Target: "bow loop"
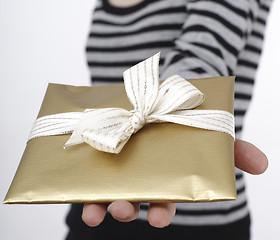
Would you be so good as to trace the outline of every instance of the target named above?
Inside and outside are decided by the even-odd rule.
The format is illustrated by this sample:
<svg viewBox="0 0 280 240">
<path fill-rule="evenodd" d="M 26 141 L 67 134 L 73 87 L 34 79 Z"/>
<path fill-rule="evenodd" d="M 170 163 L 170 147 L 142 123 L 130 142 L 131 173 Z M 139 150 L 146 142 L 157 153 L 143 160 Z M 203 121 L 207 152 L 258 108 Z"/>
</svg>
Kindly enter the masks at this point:
<svg viewBox="0 0 280 240">
<path fill-rule="evenodd" d="M 163 81 L 159 88 L 158 99 L 157 97 L 156 104 L 153 114 L 166 114 L 172 112 L 176 110 L 185 109 L 191 109 L 196 107 L 200 105 L 204 100 L 204 94 L 195 87 L 190 83 L 178 75 L 174 75 Z"/>
<path fill-rule="evenodd" d="M 160 53 L 158 53 L 153 56 L 141 62 L 127 70 L 123 73 L 123 77 L 125 85 L 126 92 L 129 99 L 135 110 L 143 114 L 144 115 L 148 115 L 153 109 L 153 104 L 157 98 L 159 85 L 159 63 Z"/>
</svg>

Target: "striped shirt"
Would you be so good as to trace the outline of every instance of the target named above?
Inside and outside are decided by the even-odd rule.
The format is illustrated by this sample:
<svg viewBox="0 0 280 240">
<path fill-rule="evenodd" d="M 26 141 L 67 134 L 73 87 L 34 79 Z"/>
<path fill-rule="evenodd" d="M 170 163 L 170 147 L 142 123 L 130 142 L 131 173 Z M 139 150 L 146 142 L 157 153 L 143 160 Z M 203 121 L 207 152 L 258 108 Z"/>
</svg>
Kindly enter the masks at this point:
<svg viewBox="0 0 280 240">
<path fill-rule="evenodd" d="M 86 49 L 87 59 L 93 85 L 122 82 L 122 74 L 125 70 L 156 53 L 161 51 L 160 68 L 160 79 L 164 80 L 174 74 L 178 74 L 187 79 L 234 75 L 236 76 L 234 112 L 235 118 L 235 127 L 237 138 L 241 138 L 243 120 L 252 95 L 254 80 L 263 44 L 265 25 L 270 5 L 272 0 L 226 0 L 222 1 L 214 0 L 146 0 L 134 6 L 126 8 L 113 7 L 107 0 L 98 0 L 94 11 Z M 248 215 L 248 210 L 244 179 L 241 171 L 236 168 L 236 184 L 238 197 L 236 201 L 205 203 L 183 203 L 177 204 L 177 212 L 172 223 L 182 225 L 217 225 L 231 223 L 243 218 Z M 148 205 L 142 204 L 140 210 L 139 219 L 146 219 Z"/>
</svg>

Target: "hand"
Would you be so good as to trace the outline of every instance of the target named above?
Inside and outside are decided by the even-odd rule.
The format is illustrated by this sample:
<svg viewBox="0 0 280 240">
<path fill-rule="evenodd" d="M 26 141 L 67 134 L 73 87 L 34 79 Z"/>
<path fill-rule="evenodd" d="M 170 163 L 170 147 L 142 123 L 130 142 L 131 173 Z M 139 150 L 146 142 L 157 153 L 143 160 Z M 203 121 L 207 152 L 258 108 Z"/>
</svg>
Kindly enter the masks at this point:
<svg viewBox="0 0 280 240">
<path fill-rule="evenodd" d="M 139 210 L 139 203 L 131 203 L 127 201 L 115 201 L 109 205 L 107 204 L 85 204 L 83 209 L 82 218 L 85 223 L 90 226 L 98 226 L 103 220 L 105 216 L 108 206 L 112 216 L 119 221 L 123 222 L 127 222 L 135 220 L 138 216 Z M 267 169 L 268 165 L 268 160 L 264 153 L 260 151 L 257 147 L 247 142 L 240 140 L 236 140 L 234 147 L 235 162 L 235 166 L 244 171 L 255 175 L 263 173 Z M 161 228 L 169 225 L 176 212 L 176 203 L 162 203 L 160 204 L 150 204 L 147 218 L 150 224 L 155 227 Z"/>
</svg>

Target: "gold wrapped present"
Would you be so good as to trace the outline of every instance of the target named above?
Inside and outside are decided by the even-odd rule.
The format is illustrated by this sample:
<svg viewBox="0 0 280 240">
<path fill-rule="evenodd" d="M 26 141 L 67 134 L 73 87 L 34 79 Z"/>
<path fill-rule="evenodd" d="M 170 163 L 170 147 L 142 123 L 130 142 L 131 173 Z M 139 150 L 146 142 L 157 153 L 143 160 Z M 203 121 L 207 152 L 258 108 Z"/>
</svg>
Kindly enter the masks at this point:
<svg viewBox="0 0 280 240">
<path fill-rule="evenodd" d="M 120 108 L 131 110 L 128 114 L 129 120 L 132 125 L 124 131 L 126 138 L 120 137 L 125 144 L 119 141 L 114 145 L 97 143 L 95 137 L 90 141 L 86 135 L 74 142 L 69 141 L 70 131 L 63 130 L 58 134 L 47 133 L 41 136 L 38 120 L 36 131 L 28 142 L 18 169 L 3 203 L 72 203 L 111 202 L 117 200 L 125 200 L 141 202 L 193 202 L 231 200 L 236 199 L 234 163 L 234 136 L 224 130 L 217 130 L 215 126 L 224 120 L 208 117 L 204 118 L 214 125 L 213 129 L 204 126 L 204 120 L 198 119 L 202 126 L 192 126 L 192 120 L 187 124 L 180 122 L 181 117 L 173 121 L 172 114 L 189 113 L 175 100 L 172 104 L 180 108 L 169 113 L 165 112 L 169 123 L 154 110 L 150 117 L 145 118 L 148 124 L 142 124 L 140 116 L 136 115 L 130 103 L 136 106 L 135 100 L 147 93 L 147 82 L 135 84 L 142 84 L 144 90 L 139 90 L 140 94 L 133 92 L 137 98 L 134 99 L 129 95 L 129 101 L 123 84 L 94 87 L 78 87 L 54 84 L 49 84 L 38 118 L 63 113 L 76 113 L 78 117 L 86 109 Z M 216 77 L 214 78 L 187 80 L 205 95 L 205 101 L 195 108 L 196 115 L 200 115 L 201 110 L 211 110 L 226 113 L 233 115 L 234 77 Z M 154 99 L 157 103 L 165 101 L 159 100 L 150 93 L 148 101 L 150 110 L 155 108 Z M 174 95 L 174 91 L 180 95 L 180 91 L 185 87 L 181 87 L 176 90 L 169 89 L 162 92 L 162 96 Z M 133 67 L 141 74 L 141 66 L 146 72 L 146 61 Z M 117 149 L 121 145 L 117 154 L 105 152 L 107 148 Z M 112 140 L 111 135 L 106 131 L 102 139 Z M 108 121 L 106 117 L 101 121 L 93 123 L 93 127 Z M 90 144 L 83 143 L 76 145 L 82 139 Z M 175 78 L 169 80 L 169 84 L 174 84 Z M 140 122 L 142 125 L 138 129 L 134 126 Z M 93 132 L 85 127 L 81 131 Z M 151 70 L 152 77 L 158 74 Z M 66 141 L 70 147 L 64 148 Z M 71 138 L 75 137 L 74 133 L 81 130 L 75 130 Z M 126 134 L 132 129 L 131 135 Z M 159 117 L 156 121 L 151 118 Z M 187 105 L 192 106 L 190 100 Z M 170 101 L 170 96 L 165 98 Z"/>
</svg>

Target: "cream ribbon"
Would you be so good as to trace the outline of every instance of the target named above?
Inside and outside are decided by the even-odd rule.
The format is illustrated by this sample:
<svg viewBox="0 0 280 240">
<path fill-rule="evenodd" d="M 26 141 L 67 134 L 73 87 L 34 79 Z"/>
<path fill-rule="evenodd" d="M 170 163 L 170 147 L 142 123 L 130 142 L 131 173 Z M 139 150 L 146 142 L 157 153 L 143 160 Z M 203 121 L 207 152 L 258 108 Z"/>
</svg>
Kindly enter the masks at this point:
<svg viewBox="0 0 280 240">
<path fill-rule="evenodd" d="M 191 110 L 201 104 L 204 100 L 204 94 L 187 81 L 178 75 L 174 75 L 165 80 L 159 85 L 159 60 L 160 52 L 125 71 L 123 75 L 126 92 L 129 99 L 135 110 L 130 111 L 120 108 L 87 109 L 83 112 L 73 112 L 50 115 L 38 118 L 35 123 L 30 135 L 29 140 L 38 137 L 73 133 L 63 147 L 67 147 L 85 142 L 98 150 L 118 154 L 132 135 L 142 128 L 145 124 L 155 122 L 169 122 L 199 128 L 227 133 L 235 139 L 234 126 L 234 118 L 232 114 L 226 111 L 218 110 Z"/>
</svg>

